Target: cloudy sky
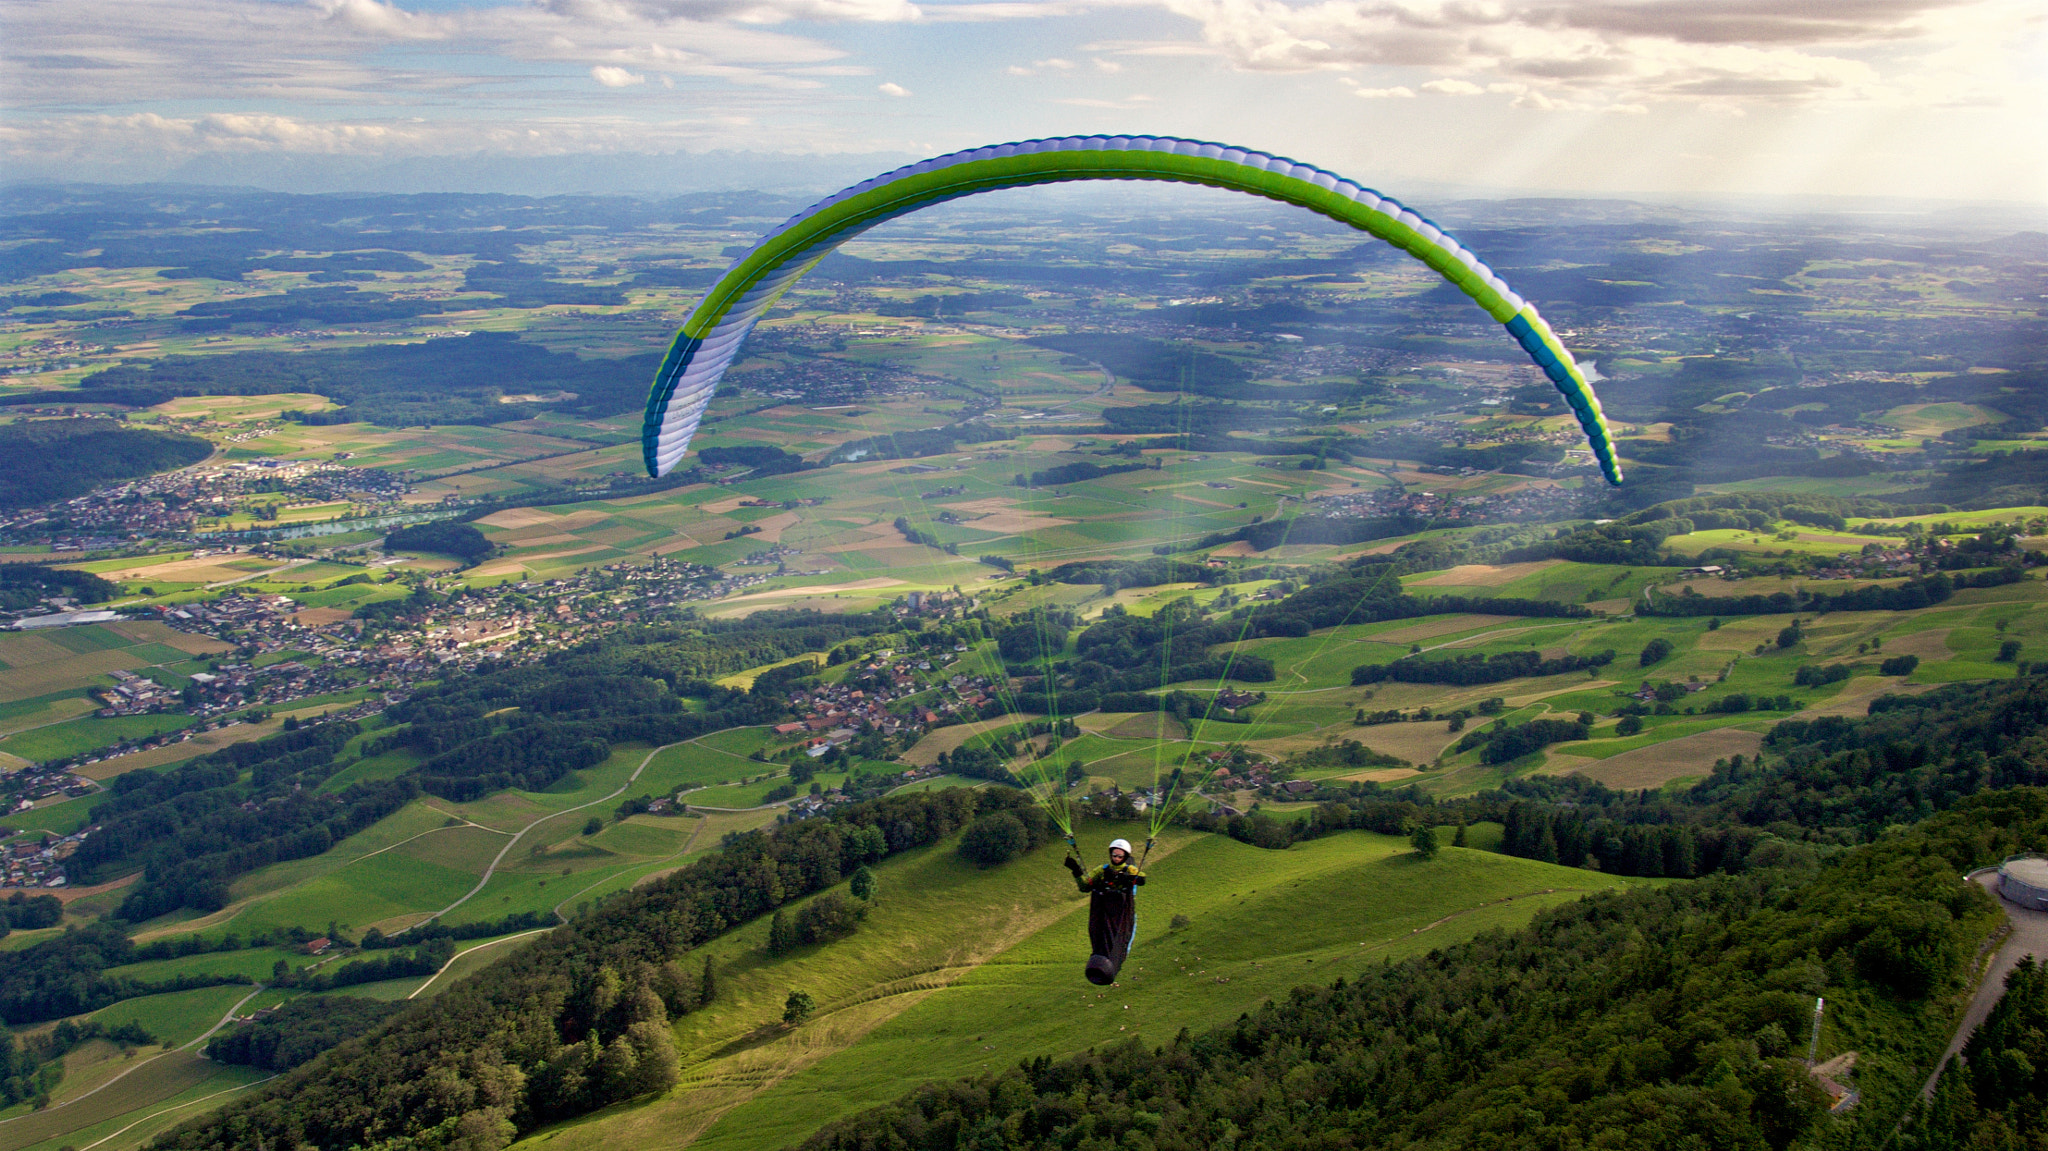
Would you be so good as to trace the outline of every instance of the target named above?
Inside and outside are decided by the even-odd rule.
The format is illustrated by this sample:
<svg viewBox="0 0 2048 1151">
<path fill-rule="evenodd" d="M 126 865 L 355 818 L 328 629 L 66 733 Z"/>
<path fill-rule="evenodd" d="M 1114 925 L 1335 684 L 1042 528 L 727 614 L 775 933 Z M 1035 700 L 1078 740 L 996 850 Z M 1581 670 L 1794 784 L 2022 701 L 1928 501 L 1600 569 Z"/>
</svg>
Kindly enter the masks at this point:
<svg viewBox="0 0 2048 1151">
<path fill-rule="evenodd" d="M 612 0 L 0 0 L 0 163 L 16 178 L 146 179 L 274 172 L 340 173 L 384 164 L 459 174 L 606 156 L 616 173 L 644 154 L 724 152 L 903 158 L 1012 139 L 1099 131 L 1195 136 L 1280 152 L 1395 190 L 1405 181 L 1479 189 L 1668 197 L 1870 195 L 2048 204 L 2048 4 L 2030 0 Z"/>
</svg>

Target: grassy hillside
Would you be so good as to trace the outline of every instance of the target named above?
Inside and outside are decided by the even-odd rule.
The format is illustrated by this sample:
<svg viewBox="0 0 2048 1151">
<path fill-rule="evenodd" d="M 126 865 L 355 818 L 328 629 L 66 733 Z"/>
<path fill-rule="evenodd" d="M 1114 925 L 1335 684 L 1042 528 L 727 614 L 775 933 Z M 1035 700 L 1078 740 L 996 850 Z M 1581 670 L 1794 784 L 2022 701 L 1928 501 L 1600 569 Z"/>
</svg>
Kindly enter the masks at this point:
<svg viewBox="0 0 2048 1151">
<path fill-rule="evenodd" d="M 718 1002 L 676 1023 L 685 1070 L 682 1086 L 656 1101 L 608 1110 L 535 1135 L 522 1145 L 559 1151 L 659 1142 L 734 1151 L 788 1146 L 835 1117 L 897 1096 L 909 1083 L 997 1069 L 1037 1055 L 1062 1055 L 1133 1036 L 1164 1042 L 1180 1029 L 1212 1026 L 1308 980 L 1320 981 L 1501 927 L 1519 926 L 1538 910 L 1614 885 L 1642 883 L 1471 850 L 1450 849 L 1424 863 L 1399 839 L 1350 831 L 1274 853 L 1223 838 L 1175 832 L 1153 851 L 1133 956 L 1118 987 L 1100 990 L 1084 982 L 1086 900 L 1075 893 L 1052 847 L 986 872 L 971 868 L 947 844 L 894 857 L 877 868 L 877 904 L 856 936 L 773 959 L 765 954 L 766 924 L 754 924 L 704 948 L 717 965 Z M 808 992 L 819 1004 L 812 1020 L 791 1030 L 779 1022 L 790 991 Z M 1093 824 L 1083 834 L 1091 846 L 1117 835 L 1142 837 L 1143 825 Z"/>
</svg>

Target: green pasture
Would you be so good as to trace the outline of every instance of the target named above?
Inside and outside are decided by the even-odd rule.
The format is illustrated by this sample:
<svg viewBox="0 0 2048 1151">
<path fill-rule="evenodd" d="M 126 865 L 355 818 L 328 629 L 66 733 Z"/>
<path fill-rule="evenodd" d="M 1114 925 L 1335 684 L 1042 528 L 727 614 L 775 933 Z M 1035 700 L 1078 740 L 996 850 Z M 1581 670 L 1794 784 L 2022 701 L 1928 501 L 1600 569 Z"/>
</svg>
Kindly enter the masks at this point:
<svg viewBox="0 0 2048 1151">
<path fill-rule="evenodd" d="M 1349 832 L 1279 852 L 1263 852 L 1223 838 L 1171 833 L 1149 865 L 1136 942 L 1121 985 L 1099 990 L 1079 978 L 1086 950 L 1082 899 L 1058 869 L 1053 846 L 988 872 L 972 869 L 945 847 L 908 852 L 878 866 L 878 898 L 865 924 L 849 939 L 770 959 L 761 952 L 763 924 L 753 923 L 703 948 L 719 967 L 720 1000 L 676 1025 L 684 1060 L 684 1086 L 657 1101 L 594 1116 L 538 1134 L 537 1139 L 578 1149 L 648 1138 L 689 1113 L 702 1092 L 721 1095 L 739 1081 L 760 1085 L 698 1138 L 697 1146 L 726 1149 L 779 1147 L 797 1141 L 830 1118 L 901 1093 L 903 1067 L 917 1067 L 917 1078 L 945 1079 L 1128 1039 L 1163 1044 L 1183 1027 L 1200 1032 L 1304 981 L 1324 981 L 1498 927 L 1517 926 L 1538 910 L 1603 888 L 1638 883 L 1471 850 L 1450 849 L 1423 864 L 1397 839 Z M 820 1004 L 815 1017 L 793 1032 L 771 1024 L 791 986 L 807 990 Z M 1142 836 L 1144 825 L 1090 823 L 1079 830 L 1090 846 L 1113 835 Z M 807 1055 L 781 1076 L 742 1071 L 796 1057 Z M 743 1035 L 745 1057 L 725 1053 Z"/>
<path fill-rule="evenodd" d="M 254 985 L 229 984 L 161 994 L 120 1001 L 94 1013 L 89 1017 L 113 1027 L 135 1021 L 161 1040 L 182 1044 L 211 1029 L 232 1007 L 255 991 Z"/>
<path fill-rule="evenodd" d="M 0 752 L 39 762 L 71 757 L 124 741 L 179 730 L 196 722 L 193 717 L 174 713 L 154 713 L 142 715 L 105 717 L 91 716 L 65 721 L 17 733 L 0 740 Z"/>
<path fill-rule="evenodd" d="M 635 793 L 664 794 L 680 786 L 702 786 L 723 783 L 772 771 L 774 766 L 707 745 L 699 740 L 666 747 L 660 751 L 631 790 Z"/>
</svg>

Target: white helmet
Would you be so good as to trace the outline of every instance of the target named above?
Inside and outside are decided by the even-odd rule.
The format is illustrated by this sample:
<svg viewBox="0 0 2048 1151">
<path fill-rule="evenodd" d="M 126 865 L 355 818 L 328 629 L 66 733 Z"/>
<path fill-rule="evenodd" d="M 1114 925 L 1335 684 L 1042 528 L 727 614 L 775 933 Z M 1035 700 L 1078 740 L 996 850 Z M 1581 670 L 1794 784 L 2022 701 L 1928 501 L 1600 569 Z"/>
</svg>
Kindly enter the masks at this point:
<svg viewBox="0 0 2048 1151">
<path fill-rule="evenodd" d="M 1112 841 L 1109 845 L 1109 850 L 1122 850 L 1126 856 L 1132 854 L 1132 848 L 1130 843 L 1126 840 L 1120 838 Z"/>
</svg>

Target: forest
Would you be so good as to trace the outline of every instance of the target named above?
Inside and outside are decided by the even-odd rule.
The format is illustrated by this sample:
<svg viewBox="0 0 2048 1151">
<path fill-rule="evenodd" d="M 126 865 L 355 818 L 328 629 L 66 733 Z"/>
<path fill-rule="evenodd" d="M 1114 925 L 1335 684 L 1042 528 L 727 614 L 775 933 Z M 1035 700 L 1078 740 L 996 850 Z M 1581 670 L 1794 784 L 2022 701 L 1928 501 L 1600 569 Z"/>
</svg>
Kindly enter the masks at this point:
<svg viewBox="0 0 2048 1151">
<path fill-rule="evenodd" d="M 2031 790 L 1981 797 L 1920 826 L 1815 863 L 1808 859 L 1675 886 L 1600 895 L 1543 914 L 1525 931 L 1493 934 L 1322 986 L 1306 985 L 1225 1027 L 1154 1047 L 1122 1042 L 1061 1062 L 1039 1059 L 981 1078 L 923 1086 L 898 1102 L 832 1125 L 804 1146 L 845 1151 L 890 1147 L 1065 1148 L 1355 1147 L 1548 1148 L 1607 1146 L 1787 1147 L 1822 1121 L 1827 1101 L 1799 1063 L 1799 1043 L 1816 993 L 1886 1023 L 1881 1042 L 1918 1053 L 1939 1049 L 1946 1036 L 1927 1000 L 1960 983 L 1973 944 L 2000 915 L 1981 888 L 1956 883 L 1956 872 L 2048 832 L 2048 793 Z M 2000 1059 L 2013 1073 L 1972 1078 L 1974 1114 L 2037 1130 L 2044 1093 L 2028 1062 Z M 1875 1128 L 1871 1144 L 1910 1103 L 1917 1084 L 1863 1076 L 1867 1103 L 1841 1123 Z M 2039 1036 L 2011 1026 L 1986 1041 L 2037 1049 Z"/>
<path fill-rule="evenodd" d="M 93 573 L 76 569 L 58 568 L 36 563 L 0 564 L 0 609 L 19 611 L 31 608 L 47 597 L 67 597 L 86 604 L 105 602 L 119 594 L 119 586 Z"/>
<path fill-rule="evenodd" d="M 322 349 L 301 353 L 250 351 L 207 356 L 168 356 L 147 364 L 121 364 L 88 376 L 80 385 L 97 401 L 147 407 L 179 396 L 272 394 L 284 391 L 321 394 L 342 405 L 349 420 L 396 426 L 436 424 L 493 424 L 530 417 L 533 406 L 500 404 L 508 379 L 544 380 L 575 398 L 547 405 L 591 415 L 609 415 L 638 408 L 657 364 L 653 355 L 614 360 L 588 359 L 547 349 L 506 333 L 478 332 L 463 337 L 350 349 Z M 275 296 L 223 302 L 223 306 L 243 306 Z M 216 318 L 227 323 L 236 313 Z"/>
<path fill-rule="evenodd" d="M 75 497 L 110 482 L 147 476 L 201 462 L 212 453 L 212 445 L 197 437 L 126 426 L 116 421 L 93 418 L 21 421 L 0 426 L 0 509 L 30 506 Z"/>
<path fill-rule="evenodd" d="M 491 554 L 492 546 L 482 532 L 471 524 L 447 521 L 435 521 L 398 528 L 386 535 L 385 546 L 392 550 L 415 550 L 450 555 L 471 564 Z"/>
</svg>

